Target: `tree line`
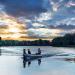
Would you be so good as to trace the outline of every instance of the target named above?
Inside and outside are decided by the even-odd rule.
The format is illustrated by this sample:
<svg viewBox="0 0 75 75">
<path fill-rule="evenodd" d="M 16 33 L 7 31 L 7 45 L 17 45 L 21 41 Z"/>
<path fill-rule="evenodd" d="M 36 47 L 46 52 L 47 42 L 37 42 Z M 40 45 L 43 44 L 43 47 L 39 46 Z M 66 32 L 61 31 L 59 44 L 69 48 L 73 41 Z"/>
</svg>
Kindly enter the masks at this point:
<svg viewBox="0 0 75 75">
<path fill-rule="evenodd" d="M 75 46 L 75 34 L 67 34 L 62 37 L 57 37 L 52 40 L 52 46 L 66 46 L 70 47 L 71 46 Z"/>
<path fill-rule="evenodd" d="M 51 42 L 47 40 L 46 40 L 38 39 L 40 40 L 28 41 L 23 41 L 11 40 L 0 40 L 0 46 L 50 46 Z"/>
</svg>

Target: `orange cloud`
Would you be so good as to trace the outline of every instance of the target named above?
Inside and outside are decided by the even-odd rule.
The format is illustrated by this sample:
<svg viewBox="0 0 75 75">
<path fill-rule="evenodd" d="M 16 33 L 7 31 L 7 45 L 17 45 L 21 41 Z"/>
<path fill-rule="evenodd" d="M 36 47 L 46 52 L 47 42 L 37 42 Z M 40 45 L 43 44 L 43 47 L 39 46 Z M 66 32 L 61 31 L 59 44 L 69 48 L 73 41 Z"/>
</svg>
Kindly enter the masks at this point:
<svg viewBox="0 0 75 75">
<path fill-rule="evenodd" d="M 5 39 L 13 39 L 21 37 L 22 34 L 27 34 L 27 32 L 25 24 L 21 23 L 18 22 L 16 18 L 13 17 L 6 14 L 2 15 L 1 13 L 0 15 L 0 36 Z"/>
</svg>

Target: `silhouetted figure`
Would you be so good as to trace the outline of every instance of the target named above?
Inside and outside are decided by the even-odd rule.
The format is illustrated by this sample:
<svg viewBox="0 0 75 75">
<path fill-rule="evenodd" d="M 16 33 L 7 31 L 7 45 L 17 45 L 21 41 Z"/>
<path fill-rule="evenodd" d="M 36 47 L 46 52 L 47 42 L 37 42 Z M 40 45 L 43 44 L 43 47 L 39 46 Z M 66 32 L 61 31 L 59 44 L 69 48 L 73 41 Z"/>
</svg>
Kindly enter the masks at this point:
<svg viewBox="0 0 75 75">
<path fill-rule="evenodd" d="M 26 50 L 24 48 L 23 50 L 23 54 L 26 54 Z"/>
<path fill-rule="evenodd" d="M 40 48 L 38 48 L 38 52 L 35 54 L 38 55 L 39 54 L 40 56 L 41 52 Z"/>
<path fill-rule="evenodd" d="M 25 62 L 26 58 L 26 51 L 27 50 L 23 49 L 23 59 Z"/>
<path fill-rule="evenodd" d="M 39 47 L 38 50 L 38 54 L 41 54 L 41 51 Z"/>
<path fill-rule="evenodd" d="M 31 54 L 31 52 L 29 48 L 28 50 L 28 54 Z"/>
</svg>

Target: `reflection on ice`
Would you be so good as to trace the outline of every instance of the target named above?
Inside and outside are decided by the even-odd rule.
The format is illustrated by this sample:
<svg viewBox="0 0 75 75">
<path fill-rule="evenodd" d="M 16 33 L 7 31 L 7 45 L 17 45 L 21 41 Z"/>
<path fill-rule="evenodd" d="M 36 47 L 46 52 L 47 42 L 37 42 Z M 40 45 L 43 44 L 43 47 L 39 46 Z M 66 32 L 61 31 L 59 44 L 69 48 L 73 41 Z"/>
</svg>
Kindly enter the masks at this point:
<svg viewBox="0 0 75 75">
<path fill-rule="evenodd" d="M 30 67 L 32 61 L 27 61 L 23 60 L 23 67 L 26 68 L 26 66 Z M 37 59 L 39 60 L 35 60 L 39 62 L 37 63 L 40 67 L 41 61 L 41 59 Z"/>
</svg>

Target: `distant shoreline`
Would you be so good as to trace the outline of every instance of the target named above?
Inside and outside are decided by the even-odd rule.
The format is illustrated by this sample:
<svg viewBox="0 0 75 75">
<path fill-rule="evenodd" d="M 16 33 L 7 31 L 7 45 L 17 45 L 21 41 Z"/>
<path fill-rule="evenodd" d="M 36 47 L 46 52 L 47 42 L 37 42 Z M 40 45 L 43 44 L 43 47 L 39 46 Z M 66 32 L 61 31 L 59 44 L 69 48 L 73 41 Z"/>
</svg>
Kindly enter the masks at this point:
<svg viewBox="0 0 75 75">
<path fill-rule="evenodd" d="M 60 46 L 54 45 L 0 45 L 0 47 L 6 47 L 13 46 L 11 47 L 18 46 L 38 46 L 36 47 L 41 46 L 46 46 L 57 47 L 71 47 L 75 48 L 75 45 L 71 45 L 63 46 L 58 45 Z"/>
<path fill-rule="evenodd" d="M 62 37 L 57 37 L 52 40 L 53 41 L 47 40 L 42 40 L 42 39 L 31 41 L 32 40 L 28 41 L 24 41 L 12 40 L 1 40 L 0 38 L 0 46 L 47 46 L 60 47 L 75 47 L 75 34 L 67 34 Z"/>
<path fill-rule="evenodd" d="M 40 40 L 28 41 L 23 41 L 11 40 L 0 40 L 0 46 L 51 46 L 51 42 L 49 40 L 45 40 L 39 39 Z"/>
</svg>

